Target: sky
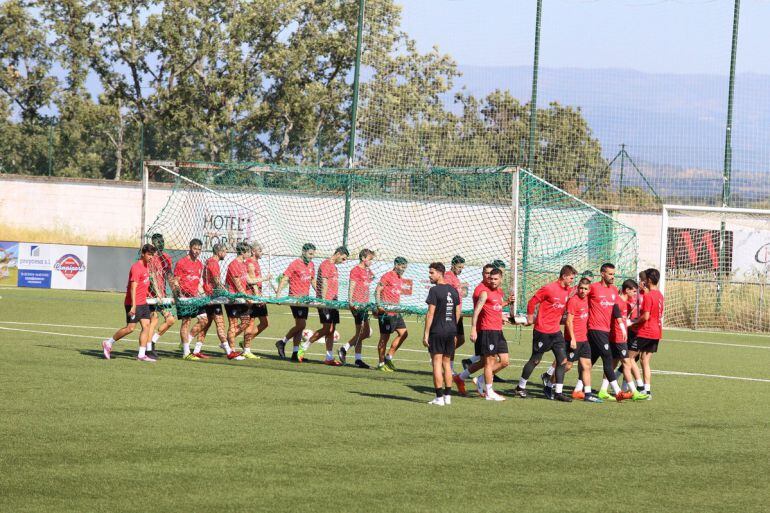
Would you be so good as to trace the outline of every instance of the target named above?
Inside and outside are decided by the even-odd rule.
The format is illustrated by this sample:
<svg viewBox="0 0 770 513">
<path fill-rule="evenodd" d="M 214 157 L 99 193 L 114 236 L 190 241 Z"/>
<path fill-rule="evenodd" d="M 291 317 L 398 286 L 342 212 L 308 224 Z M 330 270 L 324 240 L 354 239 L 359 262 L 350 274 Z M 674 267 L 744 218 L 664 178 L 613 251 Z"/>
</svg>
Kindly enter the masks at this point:
<svg viewBox="0 0 770 513">
<path fill-rule="evenodd" d="M 540 67 L 623 68 L 652 73 L 713 74 L 727 75 L 729 71 L 733 16 L 733 0 L 543 0 Z M 416 40 L 420 49 L 425 51 L 435 44 L 462 65 L 515 66 L 532 65 L 536 0 L 395 0 L 402 8 L 402 28 Z M 766 27 L 770 26 L 770 0 L 741 0 L 737 73 L 770 74 L 770 60 L 767 53 L 770 41 Z"/>
</svg>

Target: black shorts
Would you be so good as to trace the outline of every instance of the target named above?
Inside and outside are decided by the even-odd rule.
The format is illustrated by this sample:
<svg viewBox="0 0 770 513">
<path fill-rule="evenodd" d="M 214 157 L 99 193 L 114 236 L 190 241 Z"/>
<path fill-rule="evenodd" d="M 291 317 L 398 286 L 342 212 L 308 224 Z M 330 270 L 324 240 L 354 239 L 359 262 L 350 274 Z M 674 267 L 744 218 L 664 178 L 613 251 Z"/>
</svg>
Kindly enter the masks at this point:
<svg viewBox="0 0 770 513">
<path fill-rule="evenodd" d="M 475 345 L 475 354 L 479 356 L 501 354 L 505 354 L 509 352 L 507 344 L 502 331 L 490 330 L 480 330 L 477 334 L 478 336 Z"/>
<path fill-rule="evenodd" d="M 612 353 L 610 347 L 609 336 L 609 332 L 607 332 L 596 330 L 587 330 L 588 337 L 593 363 L 599 358 L 606 359 L 612 359 Z"/>
<path fill-rule="evenodd" d="M 640 337 L 636 337 L 633 342 L 629 344 L 629 349 L 636 352 L 643 352 L 656 353 L 658 349 L 659 340 Z"/>
<path fill-rule="evenodd" d="M 378 319 L 380 334 L 391 334 L 400 329 L 407 329 L 403 317 L 399 314 L 381 314 Z"/>
<path fill-rule="evenodd" d="M 611 346 L 611 351 L 613 359 L 623 359 L 628 357 L 628 343 L 613 343 L 609 346 Z"/>
<path fill-rule="evenodd" d="M 428 345 L 429 343 L 429 352 L 432 354 L 439 354 L 452 357 L 455 353 L 455 341 L 454 343 L 455 335 L 453 334 L 449 335 L 429 334 Z"/>
<path fill-rule="evenodd" d="M 292 314 L 295 319 L 307 319 L 309 314 L 309 308 L 307 307 L 290 306 Z"/>
<path fill-rule="evenodd" d="M 558 331 L 554 333 L 546 334 L 533 329 L 532 354 L 543 354 L 549 351 L 556 351 L 557 345 L 561 350 L 565 350 L 566 343 L 562 332 Z"/>
<path fill-rule="evenodd" d="M 249 316 L 249 311 L 250 305 L 246 304 L 229 304 L 225 306 L 225 310 L 229 318 L 240 318 Z"/>
<path fill-rule="evenodd" d="M 156 304 L 147 305 L 151 313 L 157 313 L 155 312 L 163 313 L 169 310 L 169 305 L 165 305 L 160 303 Z"/>
<path fill-rule="evenodd" d="M 212 318 L 215 316 L 221 316 L 223 313 L 223 304 L 209 304 L 203 308 L 205 313 L 207 317 Z"/>
<path fill-rule="evenodd" d="M 459 339 L 464 337 L 464 328 L 463 324 L 462 319 L 459 319 L 457 325 L 456 335 Z"/>
<path fill-rule="evenodd" d="M 637 337 L 637 333 L 635 330 L 629 329 L 627 331 L 627 342 L 629 346 L 629 350 L 631 348 L 631 344 Z"/>
<path fill-rule="evenodd" d="M 340 318 L 339 310 L 335 309 L 319 308 L 318 311 L 320 320 L 322 324 L 339 324 Z"/>
<path fill-rule="evenodd" d="M 150 320 L 150 312 L 149 305 L 137 305 L 136 307 L 135 314 L 132 318 L 129 313 L 131 309 L 131 305 L 124 305 L 125 309 L 126 317 L 126 323 L 129 324 L 136 323 L 143 319 Z"/>
<path fill-rule="evenodd" d="M 566 347 L 567 357 L 568 361 L 573 362 L 577 361 L 581 358 L 586 358 L 590 359 L 591 355 L 590 344 L 587 341 L 583 342 L 576 342 L 576 348 L 571 350 L 570 344 L 566 342 Z"/>
<path fill-rule="evenodd" d="M 252 304 L 250 307 L 250 318 L 268 317 L 268 312 L 267 305 L 264 303 L 260 303 L 258 304 Z"/>
<path fill-rule="evenodd" d="M 369 316 L 369 310 L 365 309 L 353 309 L 352 313 L 354 320 L 355 326 L 361 325 L 365 322 L 368 322 Z"/>
</svg>

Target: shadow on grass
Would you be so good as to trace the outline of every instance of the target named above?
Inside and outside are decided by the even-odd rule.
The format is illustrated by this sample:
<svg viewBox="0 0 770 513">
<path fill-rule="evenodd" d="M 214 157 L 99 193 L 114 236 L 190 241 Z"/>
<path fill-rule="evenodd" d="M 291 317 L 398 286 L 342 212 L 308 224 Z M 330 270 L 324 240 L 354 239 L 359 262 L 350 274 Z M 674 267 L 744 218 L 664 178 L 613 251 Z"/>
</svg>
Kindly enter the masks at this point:
<svg viewBox="0 0 770 513">
<path fill-rule="evenodd" d="M 402 401 L 406 402 L 423 403 L 422 400 L 404 396 L 400 396 L 391 394 L 369 393 L 362 392 L 358 391 L 350 391 L 349 393 L 358 395 L 364 397 L 379 399 L 385 399 Z"/>
</svg>

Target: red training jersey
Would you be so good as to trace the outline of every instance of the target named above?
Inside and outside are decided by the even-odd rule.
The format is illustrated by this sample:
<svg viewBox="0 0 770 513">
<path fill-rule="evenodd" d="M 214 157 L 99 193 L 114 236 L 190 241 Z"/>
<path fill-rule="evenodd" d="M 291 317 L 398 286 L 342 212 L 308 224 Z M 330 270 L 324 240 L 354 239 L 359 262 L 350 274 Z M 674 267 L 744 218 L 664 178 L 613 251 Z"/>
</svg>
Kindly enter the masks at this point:
<svg viewBox="0 0 770 513">
<path fill-rule="evenodd" d="M 379 283 L 383 287 L 380 296 L 382 302 L 393 304 L 398 304 L 400 301 L 400 296 L 402 291 L 403 281 L 402 277 L 398 275 L 395 271 L 391 270 L 382 276 Z M 386 312 L 389 313 L 396 313 L 394 312 Z"/>
<path fill-rule="evenodd" d="M 338 298 L 339 280 L 337 267 L 330 259 L 325 260 L 319 265 L 316 282 L 319 295 L 323 290 L 323 284 L 326 284 L 325 296 L 321 299 L 330 300 L 337 300 Z"/>
<path fill-rule="evenodd" d="M 613 308 L 611 329 L 610 334 L 610 341 L 618 344 L 627 342 L 627 322 L 628 318 L 627 314 L 629 305 L 619 294 Z"/>
<path fill-rule="evenodd" d="M 288 278 L 289 286 L 289 295 L 295 297 L 300 297 L 309 295 L 310 288 L 313 277 L 315 274 L 315 267 L 313 262 L 311 261 L 306 264 L 300 257 L 291 263 L 283 274 Z"/>
<path fill-rule="evenodd" d="M 473 299 L 474 308 L 482 291 L 489 290 L 489 289 L 483 281 L 477 285 L 472 295 L 472 301 Z"/>
<path fill-rule="evenodd" d="M 451 271 L 446 271 L 444 277 L 445 283 L 453 287 L 457 290 L 459 296 L 462 298 L 463 296 L 461 283 L 458 277 Z"/>
<path fill-rule="evenodd" d="M 252 265 L 254 268 L 254 274 L 256 278 L 261 278 L 261 268 L 257 259 L 254 256 L 247 258 L 245 262 L 247 266 Z M 254 284 L 249 286 L 249 287 L 254 295 L 261 296 L 262 294 L 262 282 Z"/>
<path fill-rule="evenodd" d="M 587 333 L 587 326 L 589 314 L 588 309 L 588 302 L 587 297 L 581 299 L 578 295 L 574 295 L 568 299 L 566 311 L 573 316 L 573 320 L 572 324 L 576 342 L 585 342 L 588 340 Z M 571 339 L 568 331 L 565 326 L 565 338 L 568 343 Z"/>
<path fill-rule="evenodd" d="M 501 287 L 494 289 L 488 287 L 478 294 L 486 292 L 486 300 L 479 314 L 476 328 L 479 330 L 502 331 L 503 323 L 502 311 L 503 313 L 504 294 Z"/>
<path fill-rule="evenodd" d="M 650 319 L 640 324 L 637 333 L 638 337 L 659 340 L 662 338 L 662 319 L 664 312 L 664 298 L 662 294 L 659 290 L 649 290 L 644 295 L 640 313 L 650 312 Z"/>
<path fill-rule="evenodd" d="M 217 282 L 221 280 L 220 258 L 213 256 L 206 261 L 203 278 L 203 284 L 204 292 L 208 295 L 212 295 L 217 286 Z"/>
<path fill-rule="evenodd" d="M 249 291 L 247 264 L 236 257 L 228 266 L 226 276 L 226 286 L 231 293 L 238 293 L 237 283 L 239 280 L 245 292 Z"/>
<path fill-rule="evenodd" d="M 136 301 L 135 306 L 147 305 L 147 301 L 148 291 L 150 282 L 149 277 L 149 270 L 142 260 L 138 260 L 130 268 L 124 305 L 132 305 L 131 290 L 131 283 L 136 281 L 137 285 L 135 299 Z"/>
<path fill-rule="evenodd" d="M 368 303 L 370 300 L 370 286 L 374 279 L 374 273 L 368 268 L 357 265 L 350 271 L 349 278 L 350 282 L 354 284 L 352 295 L 353 302 L 358 303 Z"/>
<path fill-rule="evenodd" d="M 187 255 L 178 261 L 174 269 L 174 275 L 179 283 L 180 293 L 186 297 L 194 297 L 198 295 L 199 287 L 203 272 L 203 264 L 198 258 L 194 261 Z"/>
<path fill-rule="evenodd" d="M 601 282 L 597 282 L 590 285 L 588 296 L 589 314 L 588 325 L 588 329 L 606 332 L 611 332 L 611 316 L 615 301 L 619 294 L 617 288 L 613 285 L 606 286 Z"/>
<path fill-rule="evenodd" d="M 539 303 L 539 308 L 534 327 L 535 330 L 545 334 L 552 334 L 560 331 L 560 324 L 570 293 L 570 288 L 562 286 L 557 280 L 542 287 L 532 296 L 527 305 L 527 315 L 533 315 L 536 307 Z"/>
<path fill-rule="evenodd" d="M 153 283 L 148 292 L 148 297 L 156 297 L 156 291 L 164 298 L 166 293 L 165 280 L 166 276 L 172 272 L 173 263 L 169 254 L 164 252 L 164 253 L 155 254 L 149 264 L 149 270 Z"/>
</svg>

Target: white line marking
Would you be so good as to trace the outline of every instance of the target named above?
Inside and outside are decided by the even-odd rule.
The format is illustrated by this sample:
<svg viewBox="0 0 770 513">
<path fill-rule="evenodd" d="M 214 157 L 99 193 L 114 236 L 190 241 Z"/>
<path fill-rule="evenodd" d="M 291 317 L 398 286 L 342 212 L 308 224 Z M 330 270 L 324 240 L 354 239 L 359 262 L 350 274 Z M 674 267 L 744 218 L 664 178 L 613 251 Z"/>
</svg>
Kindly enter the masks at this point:
<svg viewBox="0 0 770 513">
<path fill-rule="evenodd" d="M 663 375 L 682 376 L 701 377 L 745 381 L 770 383 L 770 379 L 733 376 L 698 373 L 694 373 L 679 371 L 653 370 L 652 373 Z M 42 334 L 76 338 L 97 339 L 104 340 L 104 337 L 43 331 L 4 327 L 0 326 L 0 330 Z M 429 366 L 430 361 L 426 359 L 415 360 L 399 358 L 397 361 L 421 363 Z M 178 343 L 170 342 L 157 342 L 166 346 L 178 346 Z M 421 352 L 425 351 L 403 348 L 399 351 Z M 306 354 L 317 356 L 326 355 L 322 353 L 307 352 Z M 523 362 L 527 360 L 519 359 L 511 359 L 511 361 L 518 361 Z M 203 347 L 210 348 L 214 348 L 218 346 L 204 345 Z M 137 340 L 131 339 L 122 339 L 131 342 L 137 342 Z M 260 339 L 272 339 L 272 337 L 256 337 Z M 376 347 L 374 346 L 363 346 L 370 348 Z M 459 353 L 458 356 L 468 356 Z"/>
</svg>

